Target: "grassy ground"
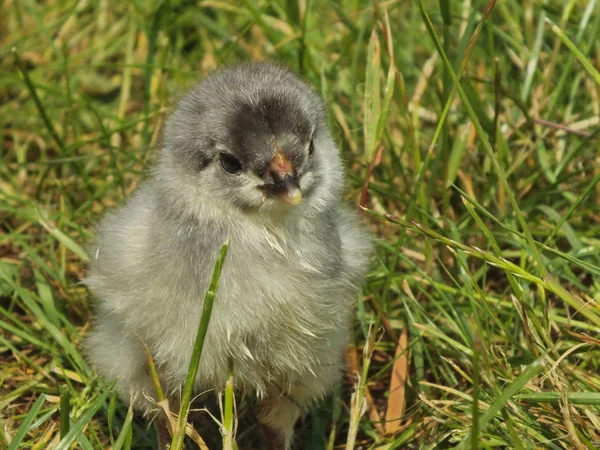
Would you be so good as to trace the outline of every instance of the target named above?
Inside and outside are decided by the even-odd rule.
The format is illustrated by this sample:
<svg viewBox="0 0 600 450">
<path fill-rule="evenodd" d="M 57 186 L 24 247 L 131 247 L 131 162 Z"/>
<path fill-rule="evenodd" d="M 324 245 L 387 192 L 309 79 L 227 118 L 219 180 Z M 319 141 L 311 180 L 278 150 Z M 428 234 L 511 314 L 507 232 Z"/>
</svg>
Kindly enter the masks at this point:
<svg viewBox="0 0 600 450">
<path fill-rule="evenodd" d="M 348 199 L 358 206 L 364 186 L 368 186 L 365 217 L 377 239 L 378 254 L 356 308 L 355 347 L 349 351 L 349 376 L 336 395 L 311 410 L 298 429 L 302 448 L 450 448 L 579 449 L 600 447 L 600 73 L 600 8 L 595 0 L 504 0 L 424 1 L 399 0 L 319 0 L 239 2 L 175 0 L 160 2 L 101 0 L 5 0 L 0 6 L 0 184 L 0 448 L 152 448 L 154 437 L 144 421 L 134 418 L 87 366 L 79 344 L 90 326 L 93 298 L 78 282 L 85 273 L 86 255 L 82 249 L 92 236 L 92 224 L 134 190 L 144 176 L 167 111 L 179 92 L 215 67 L 242 60 L 274 58 L 300 71 L 327 100 L 331 122 L 349 169 Z M 237 431 L 241 448 L 257 430 L 252 426 Z"/>
</svg>

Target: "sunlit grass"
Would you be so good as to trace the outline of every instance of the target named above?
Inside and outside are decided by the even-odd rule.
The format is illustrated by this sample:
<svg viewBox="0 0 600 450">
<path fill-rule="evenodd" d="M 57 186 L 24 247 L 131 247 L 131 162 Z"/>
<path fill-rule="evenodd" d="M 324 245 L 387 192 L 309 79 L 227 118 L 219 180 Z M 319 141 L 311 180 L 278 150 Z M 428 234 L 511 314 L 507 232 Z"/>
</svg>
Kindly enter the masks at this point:
<svg viewBox="0 0 600 450">
<path fill-rule="evenodd" d="M 348 201 L 357 207 L 377 239 L 377 255 L 361 295 L 356 300 L 355 345 L 348 350 L 348 375 L 333 395 L 314 407 L 298 426 L 298 447 L 307 449 L 392 448 L 596 448 L 600 443 L 600 195 L 599 6 L 597 0 L 544 1 L 486 0 L 232 2 L 111 2 L 7 0 L 0 7 L 0 128 L 2 132 L 0 175 L 0 448 L 156 448 L 154 431 L 114 396 L 110 383 L 96 378 L 86 363 L 79 344 L 91 325 L 93 298 L 79 282 L 86 271 L 86 245 L 94 235 L 93 223 L 130 194 L 144 177 L 160 139 L 165 116 L 179 93 L 214 68 L 242 60 L 275 59 L 299 71 L 327 101 L 330 122 L 348 169 Z M 227 447 L 249 448 L 258 442 L 259 428 L 242 418 L 251 403 L 242 392 L 233 392 L 223 392 L 222 423 Z M 403 416 L 386 426 L 384 417 L 401 394 Z M 390 393 L 390 378 L 406 374 L 405 388 Z M 182 402 L 181 432 L 189 401 Z M 406 328 L 409 342 L 398 338 Z"/>
</svg>

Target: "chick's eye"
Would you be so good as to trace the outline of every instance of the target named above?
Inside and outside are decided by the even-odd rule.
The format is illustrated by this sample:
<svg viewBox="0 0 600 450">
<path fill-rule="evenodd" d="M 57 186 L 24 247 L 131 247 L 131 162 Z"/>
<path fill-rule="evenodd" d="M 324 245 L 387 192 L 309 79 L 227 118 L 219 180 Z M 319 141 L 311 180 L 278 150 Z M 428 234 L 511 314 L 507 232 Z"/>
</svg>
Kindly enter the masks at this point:
<svg viewBox="0 0 600 450">
<path fill-rule="evenodd" d="M 309 145 L 309 148 L 308 153 L 311 157 L 314 152 L 314 141 L 312 138 Z"/>
<path fill-rule="evenodd" d="M 241 162 L 234 156 L 230 154 L 224 153 L 220 153 L 219 160 L 222 167 L 226 172 L 233 174 L 240 172 L 242 168 Z"/>
</svg>

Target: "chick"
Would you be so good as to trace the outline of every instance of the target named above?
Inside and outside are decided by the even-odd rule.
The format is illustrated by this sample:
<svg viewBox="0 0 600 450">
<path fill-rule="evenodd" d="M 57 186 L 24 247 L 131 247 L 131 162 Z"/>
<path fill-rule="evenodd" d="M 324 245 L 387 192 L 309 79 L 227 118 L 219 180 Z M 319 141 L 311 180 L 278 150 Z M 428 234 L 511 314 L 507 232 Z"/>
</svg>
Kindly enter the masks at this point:
<svg viewBox="0 0 600 450">
<path fill-rule="evenodd" d="M 195 383 L 196 391 L 224 388 L 230 359 L 234 362 L 236 388 L 256 393 L 260 407 L 259 418 L 272 449 L 291 449 L 294 424 L 309 404 L 327 394 L 341 377 L 344 349 L 348 341 L 353 303 L 366 271 L 372 243 L 355 215 L 342 201 L 344 179 L 340 155 L 326 125 L 323 102 L 301 79 L 287 69 L 262 62 L 226 68 L 204 79 L 182 98 L 166 124 L 162 148 L 149 177 L 121 208 L 107 215 L 98 226 L 97 239 L 91 249 L 91 266 L 86 282 L 97 298 L 97 318 L 86 342 L 89 360 L 102 377 L 115 380 L 120 396 L 145 415 L 156 408 L 154 390 L 149 377 L 140 338 L 150 350 L 166 392 L 175 399 L 185 379 L 203 303 L 217 255 L 223 243 L 229 238 L 230 248 L 224 267 Z"/>
</svg>

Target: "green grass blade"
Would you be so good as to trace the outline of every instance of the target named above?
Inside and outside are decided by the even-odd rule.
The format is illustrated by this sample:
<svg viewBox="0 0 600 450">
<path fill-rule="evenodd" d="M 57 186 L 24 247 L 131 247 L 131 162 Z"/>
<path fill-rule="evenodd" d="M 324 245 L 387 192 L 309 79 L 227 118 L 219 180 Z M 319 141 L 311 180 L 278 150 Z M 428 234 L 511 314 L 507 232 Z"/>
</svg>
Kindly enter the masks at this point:
<svg viewBox="0 0 600 450">
<path fill-rule="evenodd" d="M 62 385 L 60 388 L 60 438 L 63 440 L 68 433 L 70 428 L 70 400 L 71 396 L 69 387 L 66 385 Z"/>
<path fill-rule="evenodd" d="M 128 409 L 127 414 L 120 433 L 113 447 L 113 450 L 121 450 L 125 445 L 127 441 L 131 441 L 132 428 L 133 412 L 131 405 Z"/>
<path fill-rule="evenodd" d="M 473 109 L 460 83 L 459 79 L 455 73 L 445 53 L 428 14 L 419 0 L 420 9 L 427 29 L 452 78 L 472 122 L 476 129 L 478 136 L 482 143 L 486 152 L 492 163 L 495 171 L 505 189 L 522 229 L 526 237 L 533 257 L 541 274 L 545 276 L 546 270 L 543 264 L 529 227 L 517 202 L 516 197 L 508 181 L 504 170 L 498 161 L 478 118 Z M 488 15 L 496 2 L 491 0 L 486 11 Z"/>
<path fill-rule="evenodd" d="M 71 428 L 64 438 L 59 442 L 55 448 L 55 450 L 68 450 L 74 442 L 76 442 L 82 434 L 85 428 L 94 417 L 96 413 L 104 404 L 108 396 L 111 392 L 112 387 L 107 389 L 91 403 L 84 414 L 71 426 Z"/>
<path fill-rule="evenodd" d="M 63 245 L 79 257 L 82 261 L 87 262 L 89 259 L 86 252 L 76 243 L 68 236 L 40 215 L 38 220 L 41 225 L 53 236 Z"/>
<path fill-rule="evenodd" d="M 51 137 L 55 142 L 59 150 L 63 149 L 65 147 L 64 143 L 58 134 L 54 126 L 47 113 L 45 108 L 37 94 L 37 91 L 27 71 L 20 58 L 16 48 L 12 48 L 12 52 L 15 59 L 15 64 L 20 72 L 32 98 L 37 108 L 41 118 Z"/>
<path fill-rule="evenodd" d="M 234 368 L 233 361 L 230 357 L 228 365 L 228 375 L 226 383 L 224 399 L 223 428 L 223 450 L 231 450 L 238 449 L 234 439 L 235 430 L 234 425 L 234 406 L 235 402 L 234 393 Z"/>
<path fill-rule="evenodd" d="M 519 394 L 514 396 L 514 400 L 534 404 L 539 404 L 546 403 L 555 404 L 560 402 L 561 400 L 566 399 L 571 405 L 587 405 L 600 406 L 600 393 L 596 392 L 569 392 L 565 393 L 557 392 L 539 392 L 541 393 Z"/>
<path fill-rule="evenodd" d="M 487 410 L 480 416 L 478 428 L 480 432 L 484 431 L 496 414 L 500 413 L 501 409 L 503 409 L 506 402 L 513 398 L 519 391 L 523 389 L 530 380 L 541 372 L 544 367 L 542 361 L 538 360 L 526 367 L 518 377 L 502 391 L 501 395 L 497 397 Z M 470 441 L 470 432 L 461 442 L 457 449 L 467 448 L 466 447 Z"/>
<path fill-rule="evenodd" d="M 18 450 L 21 448 L 21 444 L 24 438 L 29 431 L 31 425 L 38 413 L 46 399 L 46 395 L 41 394 L 37 399 L 24 419 L 12 440 L 7 450 Z"/>
<path fill-rule="evenodd" d="M 57 412 L 57 408 L 53 408 L 47 412 L 34 422 L 33 422 L 29 428 L 30 432 L 35 430 L 41 426 L 45 423 Z"/>
<path fill-rule="evenodd" d="M 553 21 L 546 17 L 546 23 L 550 25 L 551 29 L 563 42 L 576 57 L 585 68 L 592 77 L 596 83 L 596 84 L 600 85 L 600 72 L 596 69 L 592 63 L 577 47 L 569 38 Z"/>
<path fill-rule="evenodd" d="M 174 432 L 171 447 L 172 450 L 182 450 L 184 440 L 193 387 L 197 372 L 205 339 L 209 324 L 214 300 L 217 292 L 220 275 L 229 247 L 229 240 L 222 247 L 216 262 L 209 288 L 205 295 L 202 312 L 197 333 L 183 390 L 181 401 L 181 407 L 177 424 L 177 428 Z"/>
<path fill-rule="evenodd" d="M 569 219 L 585 199 L 588 198 L 598 183 L 600 183 L 600 174 L 598 174 L 590 181 L 575 202 L 573 202 L 566 213 L 562 215 L 560 219 L 557 223 L 552 231 L 546 239 L 544 244 L 548 244 L 556 235 L 561 228 Z"/>
<path fill-rule="evenodd" d="M 366 73 L 365 88 L 365 102 L 364 125 L 365 147 L 365 159 L 370 162 L 375 154 L 377 142 L 377 131 L 379 119 L 381 112 L 381 98 L 380 75 L 381 55 L 379 39 L 375 30 L 371 34 L 367 51 L 368 65 Z"/>
</svg>

